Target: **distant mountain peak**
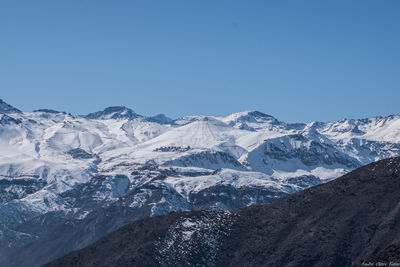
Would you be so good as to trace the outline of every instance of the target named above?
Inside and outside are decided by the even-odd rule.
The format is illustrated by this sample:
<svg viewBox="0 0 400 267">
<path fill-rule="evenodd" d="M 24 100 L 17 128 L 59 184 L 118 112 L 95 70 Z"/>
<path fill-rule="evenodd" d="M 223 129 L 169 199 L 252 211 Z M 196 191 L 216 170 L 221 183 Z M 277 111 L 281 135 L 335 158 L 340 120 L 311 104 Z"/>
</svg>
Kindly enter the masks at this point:
<svg viewBox="0 0 400 267">
<path fill-rule="evenodd" d="M 137 118 L 142 116 L 137 114 L 131 109 L 124 106 L 111 106 L 106 108 L 102 111 L 91 113 L 85 116 L 86 118 L 93 119 L 132 119 Z"/>
<path fill-rule="evenodd" d="M 165 115 L 166 114 L 159 114 L 151 117 L 147 117 L 146 120 L 149 121 L 158 123 L 163 124 L 168 124 L 173 122 L 173 120 Z"/>
<path fill-rule="evenodd" d="M 276 118 L 272 116 L 259 111 L 244 111 L 235 113 L 229 115 L 224 118 L 224 121 L 230 124 L 241 123 L 251 123 L 268 122 L 274 124 L 279 122 Z"/>
<path fill-rule="evenodd" d="M 364 121 L 318 122 L 304 124 L 286 123 L 259 111 L 244 111 L 226 116 L 194 115 L 171 121 L 165 115 L 141 116 L 124 106 L 114 106 L 88 115 L 78 117 L 50 110 L 42 110 L 20 114 L 0 114 L 0 192 L 0 236 L 2 224 L 12 230 L 3 235 L 0 242 L 0 266 L 38 266 L 54 258 L 93 242 L 103 235 L 127 222 L 149 216 L 156 216 L 179 210 L 196 210 L 213 209 L 232 210 L 263 202 L 269 202 L 314 185 L 332 180 L 362 164 L 387 157 L 400 156 L 400 119 L 372 118 Z M 189 234 L 185 233 L 177 239 L 188 240 Z M 100 229 L 94 234 L 88 230 Z M 48 250 L 49 241 L 54 249 Z M 337 212 L 329 220 L 336 219 Z M 70 222 L 77 226 L 70 228 Z"/>
<path fill-rule="evenodd" d="M 247 112 L 249 116 L 258 117 L 271 118 L 275 118 L 272 116 L 259 111 L 249 111 Z"/>
<path fill-rule="evenodd" d="M 38 112 L 47 113 L 56 114 L 63 113 L 61 114 L 65 114 L 67 113 L 63 111 L 59 111 L 51 109 L 38 109 L 33 111 L 34 112 Z"/>
<path fill-rule="evenodd" d="M 13 113 L 21 113 L 23 112 L 18 109 L 10 105 L 1 99 L 0 100 L 0 113 L 8 114 Z"/>
</svg>

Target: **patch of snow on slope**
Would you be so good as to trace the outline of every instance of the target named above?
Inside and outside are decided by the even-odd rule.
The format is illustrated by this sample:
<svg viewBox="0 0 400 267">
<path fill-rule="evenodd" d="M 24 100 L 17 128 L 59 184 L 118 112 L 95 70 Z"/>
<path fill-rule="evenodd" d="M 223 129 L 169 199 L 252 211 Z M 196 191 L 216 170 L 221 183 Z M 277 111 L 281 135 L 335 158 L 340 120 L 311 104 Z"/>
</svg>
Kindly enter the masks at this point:
<svg viewBox="0 0 400 267">
<path fill-rule="evenodd" d="M 219 247 L 223 240 L 229 236 L 230 228 L 235 218 L 230 212 L 214 211 L 210 211 L 199 215 L 181 219 L 170 226 L 165 237 L 156 242 L 156 258 L 161 266 L 172 266 L 177 263 L 183 266 L 215 266 L 215 260 Z"/>
<path fill-rule="evenodd" d="M 268 175 L 259 172 L 237 171 L 229 169 L 221 169 L 216 173 L 212 175 L 208 175 L 193 177 L 167 177 L 164 181 L 171 186 L 176 189 L 176 191 L 183 195 L 187 195 L 189 192 L 194 193 L 199 192 L 208 188 L 219 185 L 229 185 L 238 188 L 249 186 L 257 186 L 269 188 L 273 188 L 277 190 L 286 191 L 286 187 L 278 180 Z"/>
</svg>

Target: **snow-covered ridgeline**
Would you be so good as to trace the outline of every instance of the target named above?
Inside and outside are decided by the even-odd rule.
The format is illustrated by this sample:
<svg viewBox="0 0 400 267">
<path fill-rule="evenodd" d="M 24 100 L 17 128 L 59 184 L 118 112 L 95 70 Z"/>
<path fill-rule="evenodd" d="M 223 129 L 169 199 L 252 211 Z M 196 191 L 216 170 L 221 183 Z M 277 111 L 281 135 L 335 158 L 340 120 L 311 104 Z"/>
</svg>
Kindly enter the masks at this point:
<svg viewBox="0 0 400 267">
<path fill-rule="evenodd" d="M 0 222 L 8 227 L 26 223 L 39 216 L 52 212 L 57 212 L 68 218 L 84 219 L 94 208 L 121 201 L 122 205 L 136 209 L 148 207 L 150 216 L 181 209 L 199 208 L 229 209 L 274 199 L 335 178 L 359 166 L 376 160 L 400 155 L 400 115 L 356 120 L 343 120 L 336 122 L 288 123 L 282 122 L 271 116 L 255 111 L 238 112 L 224 117 L 208 116 L 193 116 L 172 120 L 162 115 L 151 117 L 142 116 L 125 107 L 113 107 L 84 116 L 74 116 L 68 113 L 49 110 L 22 112 L 0 100 Z"/>
</svg>

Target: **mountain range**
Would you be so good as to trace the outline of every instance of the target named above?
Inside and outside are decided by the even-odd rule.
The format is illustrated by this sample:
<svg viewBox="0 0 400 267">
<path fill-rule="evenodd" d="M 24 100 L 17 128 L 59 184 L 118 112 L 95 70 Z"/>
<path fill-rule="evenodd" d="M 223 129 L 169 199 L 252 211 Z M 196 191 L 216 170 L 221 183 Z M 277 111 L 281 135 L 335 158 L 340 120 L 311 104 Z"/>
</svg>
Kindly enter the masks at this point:
<svg viewBox="0 0 400 267">
<path fill-rule="evenodd" d="M 46 109 L 24 112 L 0 100 L 0 263 L 16 266 L 39 266 L 77 249 L 87 246 L 106 234 L 134 220 L 185 210 L 213 210 L 229 223 L 228 211 L 260 203 L 270 202 L 316 185 L 328 182 L 365 164 L 385 158 L 400 156 L 400 115 L 362 119 L 345 119 L 335 122 L 287 123 L 257 111 L 245 111 L 221 117 L 215 116 L 189 116 L 177 119 L 171 119 L 162 114 L 150 117 L 140 115 L 126 107 L 111 107 L 87 115 L 75 116 L 69 113 Z"/>
<path fill-rule="evenodd" d="M 400 264 L 399 248 L 400 234 L 400 195 L 397 191 L 400 187 L 400 158 L 394 158 L 369 164 L 328 183 L 313 187 L 271 203 L 255 205 L 234 211 L 203 211 L 179 212 L 134 222 L 106 236 L 88 247 L 70 254 L 45 266 L 192 266 L 350 266 L 354 265 L 369 266 L 395 266 L 388 263 Z"/>
</svg>

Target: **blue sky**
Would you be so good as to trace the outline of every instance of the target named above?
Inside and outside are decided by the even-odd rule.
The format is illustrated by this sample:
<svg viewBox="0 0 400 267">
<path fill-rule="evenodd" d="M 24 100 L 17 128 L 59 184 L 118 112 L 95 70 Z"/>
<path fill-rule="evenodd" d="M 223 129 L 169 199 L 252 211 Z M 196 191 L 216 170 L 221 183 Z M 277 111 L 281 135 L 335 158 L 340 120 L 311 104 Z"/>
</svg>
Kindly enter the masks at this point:
<svg viewBox="0 0 400 267">
<path fill-rule="evenodd" d="M 25 1 L 5 0 L 0 2 L 0 98 L 25 111 L 41 108 L 52 108 L 82 115 L 112 105 L 125 105 L 144 115 L 163 113 L 171 117 L 199 114 L 208 115 L 222 115 L 243 110 L 258 110 L 286 121 L 299 122 L 337 120 L 341 118 L 359 118 L 400 113 L 400 1 L 377 0 L 315 1 L 222 1 L 197 1 L 193 0 L 175 1 L 103 1 L 99 0 L 87 1 Z"/>
</svg>

